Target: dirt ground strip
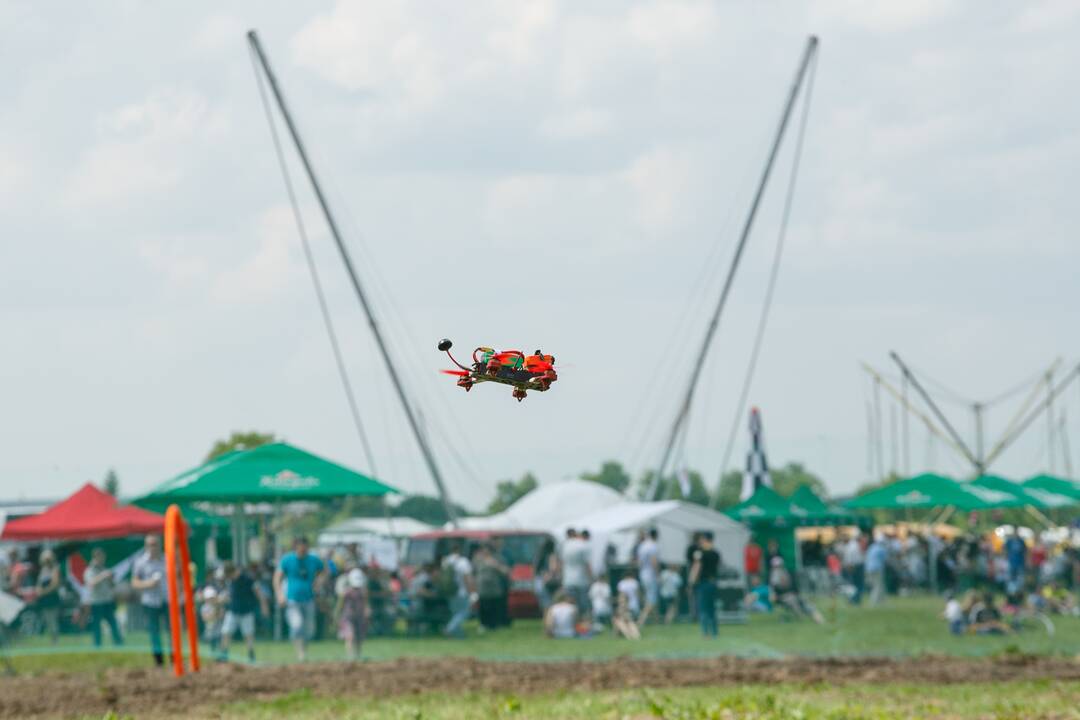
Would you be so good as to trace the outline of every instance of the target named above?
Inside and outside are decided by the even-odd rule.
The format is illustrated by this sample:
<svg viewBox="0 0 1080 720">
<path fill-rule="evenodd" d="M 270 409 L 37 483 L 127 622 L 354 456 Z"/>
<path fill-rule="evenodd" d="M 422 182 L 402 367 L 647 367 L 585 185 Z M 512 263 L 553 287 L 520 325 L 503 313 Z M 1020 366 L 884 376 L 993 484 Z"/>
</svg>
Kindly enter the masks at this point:
<svg viewBox="0 0 1080 720">
<path fill-rule="evenodd" d="M 521 663 L 511 662 L 485 662 L 469 659 L 412 659 L 354 664 L 328 663 L 258 668 L 235 665 L 211 665 L 201 672 L 176 679 L 168 672 L 149 670 L 111 670 L 100 675 L 62 674 L 0 679 L 0 717 L 57 717 L 100 716 L 111 710 L 121 715 L 167 715 L 179 712 L 189 716 L 200 708 L 208 712 L 224 703 L 255 699 L 268 699 L 305 688 L 322 695 L 391 695 L 439 691 L 450 692 L 483 691 L 523 694 L 564 690 L 607 690 L 631 688 L 778 683 L 947 683 L 1045 679 L 1080 680 L 1080 660 L 1023 656 L 973 660 L 932 656 L 901 660 L 882 659 L 750 660 L 731 658 L 680 660 L 631 660 Z"/>
</svg>

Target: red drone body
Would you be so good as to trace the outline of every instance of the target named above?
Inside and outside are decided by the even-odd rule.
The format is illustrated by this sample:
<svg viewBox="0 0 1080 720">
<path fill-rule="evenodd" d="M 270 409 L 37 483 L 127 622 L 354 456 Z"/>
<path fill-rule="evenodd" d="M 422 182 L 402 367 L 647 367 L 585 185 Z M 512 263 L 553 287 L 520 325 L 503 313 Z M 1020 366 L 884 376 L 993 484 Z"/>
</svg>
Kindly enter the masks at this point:
<svg viewBox="0 0 1080 720">
<path fill-rule="evenodd" d="M 557 377 L 554 367 L 554 357 L 538 350 L 530 356 L 518 350 L 497 351 L 488 347 L 478 347 L 473 351 L 471 368 L 460 363 L 449 353 L 452 343 L 449 339 L 444 339 L 436 347 L 446 353 L 459 370 L 445 370 L 441 372 L 458 377 L 457 385 L 468 391 L 477 383 L 492 382 L 513 386 L 513 398 L 520 402 L 526 397 L 528 389 L 543 392 L 548 390 Z"/>
</svg>

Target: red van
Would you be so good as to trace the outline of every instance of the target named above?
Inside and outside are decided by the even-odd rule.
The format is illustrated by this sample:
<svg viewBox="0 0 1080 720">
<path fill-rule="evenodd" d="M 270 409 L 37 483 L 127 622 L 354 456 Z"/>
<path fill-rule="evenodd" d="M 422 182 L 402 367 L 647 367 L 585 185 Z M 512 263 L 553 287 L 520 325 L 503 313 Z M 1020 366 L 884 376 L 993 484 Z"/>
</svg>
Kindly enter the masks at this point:
<svg viewBox="0 0 1080 720">
<path fill-rule="evenodd" d="M 448 555 L 456 541 L 461 541 L 465 555 L 470 556 L 477 545 L 485 543 L 500 545 L 500 552 L 511 568 L 511 581 L 508 604 L 510 617 L 517 619 L 541 617 L 541 612 L 534 585 L 534 565 L 545 542 L 553 537 L 544 531 L 515 530 L 442 530 L 413 535 L 408 541 L 401 569 L 406 578 L 411 578 L 417 569 L 425 564 Z"/>
</svg>

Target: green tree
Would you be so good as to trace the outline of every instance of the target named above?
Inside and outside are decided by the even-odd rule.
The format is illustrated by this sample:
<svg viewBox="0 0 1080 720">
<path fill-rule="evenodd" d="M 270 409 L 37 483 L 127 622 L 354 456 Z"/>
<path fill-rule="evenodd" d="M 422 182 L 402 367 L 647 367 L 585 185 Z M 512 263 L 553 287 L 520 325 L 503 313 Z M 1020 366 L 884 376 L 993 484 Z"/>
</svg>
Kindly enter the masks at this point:
<svg viewBox="0 0 1080 720">
<path fill-rule="evenodd" d="M 114 469 L 110 468 L 106 473 L 103 482 L 103 488 L 105 492 L 114 497 L 118 497 L 120 486 L 119 479 Z"/>
<path fill-rule="evenodd" d="M 799 487 L 806 486 L 818 495 L 823 497 L 827 496 L 827 488 L 821 479 L 808 471 L 802 463 L 790 462 L 784 467 L 770 471 L 773 487 L 779 494 L 785 497 L 790 497 Z"/>
<path fill-rule="evenodd" d="M 695 470 L 687 470 L 689 494 L 684 496 L 677 476 L 673 474 L 664 477 L 658 486 L 656 499 L 678 499 L 697 504 L 706 506 L 710 505 L 710 494 L 701 473 Z M 644 473 L 639 482 L 638 496 L 643 498 L 652 482 L 656 471 L 650 470 Z"/>
<path fill-rule="evenodd" d="M 210 461 L 227 453 L 238 450 L 246 450 L 276 442 L 278 438 L 272 433 L 262 433 L 255 431 L 244 432 L 238 431 L 233 431 L 228 438 L 216 440 L 204 461 Z"/>
<path fill-rule="evenodd" d="M 450 520 L 440 499 L 433 497 L 421 495 L 410 495 L 403 500 L 394 508 L 393 515 L 397 517 L 409 517 L 432 525 L 441 526 Z M 468 514 L 464 507 L 455 504 L 454 508 L 459 518 Z"/>
<path fill-rule="evenodd" d="M 506 480 L 498 482 L 495 495 L 487 509 L 487 513 L 492 514 L 503 511 L 523 496 L 537 487 L 538 483 L 536 479 L 532 474 L 527 472 L 523 477 L 516 481 Z"/>
<path fill-rule="evenodd" d="M 613 489 L 620 493 L 624 492 L 630 487 L 632 479 L 619 462 L 611 460 L 603 463 L 598 473 L 582 473 L 580 477 L 582 480 L 594 482 L 604 485 Z"/>
<path fill-rule="evenodd" d="M 741 493 L 743 478 L 743 474 L 739 471 L 733 470 L 725 473 L 721 476 L 719 495 L 717 507 L 722 510 L 733 507 L 739 503 Z"/>
</svg>

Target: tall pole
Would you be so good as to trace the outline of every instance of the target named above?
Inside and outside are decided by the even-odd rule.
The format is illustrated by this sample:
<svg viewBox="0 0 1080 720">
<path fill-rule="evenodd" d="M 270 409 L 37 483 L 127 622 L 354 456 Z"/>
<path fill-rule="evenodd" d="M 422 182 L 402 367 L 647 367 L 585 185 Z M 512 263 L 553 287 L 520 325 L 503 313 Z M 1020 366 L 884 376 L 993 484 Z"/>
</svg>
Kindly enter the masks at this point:
<svg viewBox="0 0 1080 720">
<path fill-rule="evenodd" d="M 1055 471 L 1056 460 L 1055 455 L 1055 428 L 1053 406 L 1053 369 L 1047 372 L 1045 381 L 1047 394 L 1046 406 L 1048 429 L 1047 433 L 1048 451 L 1048 470 L 1052 475 Z"/>
<path fill-rule="evenodd" d="M 883 446 L 884 428 L 881 406 L 881 384 L 880 380 L 876 380 L 874 386 L 874 393 L 873 397 L 874 407 L 876 433 L 875 440 L 877 464 L 877 478 L 878 482 L 884 481 L 885 477 L 884 444 Z"/>
<path fill-rule="evenodd" d="M 902 417 L 903 457 L 903 472 L 905 476 L 910 476 L 911 472 L 910 461 L 910 440 L 909 413 L 907 409 L 909 405 L 908 390 L 908 383 L 906 377 L 902 377 L 902 403 L 904 406 L 904 412 Z"/>
<path fill-rule="evenodd" d="M 744 225 L 716 307 L 706 330 L 686 392 L 675 419 L 660 463 L 646 493 L 646 501 L 654 499 L 676 443 L 688 416 L 692 400 L 707 354 L 715 333 L 758 210 L 795 104 L 809 65 L 816 51 L 818 40 L 816 36 L 810 36 L 808 40 L 784 108 L 776 135 Z"/>
<path fill-rule="evenodd" d="M 975 402 L 972 407 L 974 415 L 975 435 L 975 451 L 976 463 L 978 467 L 985 468 L 984 434 L 983 415 L 985 407 L 981 402 Z"/>
<path fill-rule="evenodd" d="M 917 379 L 895 351 L 891 351 L 890 356 L 913 387 L 941 423 L 959 449 L 974 467 L 976 475 L 981 475 L 984 471 L 984 466 L 969 449 L 953 426 L 948 420 Z"/>
<path fill-rule="evenodd" d="M 395 364 L 390 355 L 368 299 L 361 285 L 349 253 L 344 243 L 336 221 L 307 153 L 302 139 L 290 113 L 286 101 L 255 31 L 251 29 L 247 35 L 251 47 L 254 51 L 265 73 L 271 89 L 310 181 L 357 297 L 366 315 L 377 345 L 425 462 L 438 490 L 446 513 L 452 524 L 457 526 L 457 516 L 432 452 L 419 426 L 415 412 L 407 397 Z"/>
</svg>

